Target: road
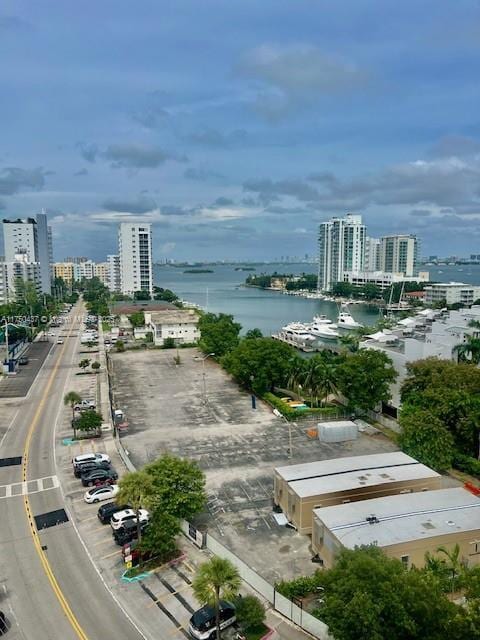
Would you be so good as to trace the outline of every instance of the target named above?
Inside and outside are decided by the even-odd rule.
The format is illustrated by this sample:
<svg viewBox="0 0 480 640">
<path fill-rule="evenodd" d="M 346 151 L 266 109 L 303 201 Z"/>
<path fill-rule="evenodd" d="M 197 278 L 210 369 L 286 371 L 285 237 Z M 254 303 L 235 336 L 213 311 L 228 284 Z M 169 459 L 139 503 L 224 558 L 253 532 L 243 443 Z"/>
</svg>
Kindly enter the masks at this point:
<svg viewBox="0 0 480 640">
<path fill-rule="evenodd" d="M 84 308 L 79 302 L 70 313 L 69 329 L 61 332 L 70 335 L 62 345 L 54 345 L 39 372 L 26 398 L 19 399 L 19 411 L 14 417 L 0 447 L 0 459 L 22 457 L 21 463 L 0 466 L 0 607 L 13 623 L 7 638 L 54 640 L 104 640 L 109 637 L 118 640 L 140 640 L 143 636 L 128 619 L 106 588 L 88 556 L 73 526 L 70 521 L 37 532 L 34 517 L 66 507 L 58 483 L 54 451 L 55 425 L 62 407 L 68 371 L 76 364 L 75 348 L 78 342 L 78 331 Z"/>
</svg>

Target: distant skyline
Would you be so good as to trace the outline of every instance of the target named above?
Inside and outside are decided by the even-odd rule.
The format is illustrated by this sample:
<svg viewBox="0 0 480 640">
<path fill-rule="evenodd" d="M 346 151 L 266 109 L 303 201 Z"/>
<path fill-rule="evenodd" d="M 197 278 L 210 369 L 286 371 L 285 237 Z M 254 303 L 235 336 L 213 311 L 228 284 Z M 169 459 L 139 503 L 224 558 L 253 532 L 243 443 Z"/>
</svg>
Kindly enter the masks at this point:
<svg viewBox="0 0 480 640">
<path fill-rule="evenodd" d="M 184 0 L 177 2 L 110 0 L 80 2 L 4 0 L 0 8 L 0 116 L 3 127 L 0 149 L 0 215 L 7 218 L 33 216 L 45 208 L 52 226 L 55 260 L 71 255 L 87 255 L 97 261 L 116 251 L 118 222 L 130 220 L 152 222 L 154 260 L 272 259 L 277 256 L 316 254 L 318 224 L 334 215 L 361 213 L 371 236 L 412 232 L 420 237 L 422 255 L 466 255 L 480 252 L 480 88 L 477 77 L 480 66 L 480 3 L 474 0 L 452 2 L 375 0 L 313 1 L 309 0 Z"/>
</svg>

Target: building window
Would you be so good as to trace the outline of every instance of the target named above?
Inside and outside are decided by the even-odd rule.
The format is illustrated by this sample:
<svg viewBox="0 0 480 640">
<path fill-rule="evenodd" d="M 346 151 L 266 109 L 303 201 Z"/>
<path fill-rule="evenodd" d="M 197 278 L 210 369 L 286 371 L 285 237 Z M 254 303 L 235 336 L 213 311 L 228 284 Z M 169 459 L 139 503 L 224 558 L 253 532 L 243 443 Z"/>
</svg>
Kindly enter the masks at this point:
<svg viewBox="0 0 480 640">
<path fill-rule="evenodd" d="M 474 541 L 470 543 L 469 548 L 469 555 L 476 555 L 480 554 L 480 541 Z"/>
<path fill-rule="evenodd" d="M 408 569 L 409 565 L 409 557 L 408 555 L 404 555 L 400 557 L 400 559 L 404 568 L 407 569 Z"/>
</svg>

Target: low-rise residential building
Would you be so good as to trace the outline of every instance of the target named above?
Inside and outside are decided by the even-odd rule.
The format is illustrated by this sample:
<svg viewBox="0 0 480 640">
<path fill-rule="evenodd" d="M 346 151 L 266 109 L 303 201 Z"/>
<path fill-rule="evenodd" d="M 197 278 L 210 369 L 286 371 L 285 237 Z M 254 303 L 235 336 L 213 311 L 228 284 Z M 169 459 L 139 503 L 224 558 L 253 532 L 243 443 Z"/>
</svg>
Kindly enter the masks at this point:
<svg viewBox="0 0 480 640">
<path fill-rule="evenodd" d="M 459 303 L 466 306 L 473 305 L 480 297 L 480 286 L 471 285 L 457 282 L 452 282 L 448 283 L 436 283 L 425 287 L 425 304 L 430 305 L 441 303 L 450 305 Z"/>
<path fill-rule="evenodd" d="M 108 262 L 104 262 L 100 263 L 94 263 L 94 276 L 98 278 L 102 283 L 108 286 L 109 278 L 109 266 Z"/>
<path fill-rule="evenodd" d="M 362 272 L 344 272 L 343 280 L 355 286 L 361 287 L 367 284 L 372 284 L 378 286 L 382 291 L 389 288 L 393 284 L 405 282 L 429 282 L 429 272 L 419 272 L 419 274 L 415 276 L 406 276 L 402 273 L 395 273 L 380 271 L 364 271 Z"/>
<path fill-rule="evenodd" d="M 54 278 L 60 278 L 66 283 L 70 285 L 76 278 L 76 268 L 79 266 L 71 262 L 57 262 L 53 264 Z"/>
<path fill-rule="evenodd" d="M 437 473 L 401 451 L 325 460 L 309 463 L 276 468 L 274 472 L 274 501 L 282 510 L 290 523 L 301 533 L 307 534 L 312 532 L 312 520 L 314 510 L 322 507 L 400 493 L 407 493 L 437 489 L 441 487 L 441 476 Z"/>
<path fill-rule="evenodd" d="M 383 409 L 387 414 L 395 418 L 401 403 L 400 394 L 401 387 L 407 375 L 407 363 L 431 357 L 457 361 L 456 346 L 466 341 L 469 336 L 478 336 L 480 332 L 478 328 L 469 325 L 472 320 L 480 321 L 480 306 L 473 306 L 469 309 L 463 309 L 447 312 L 425 310 L 413 317 L 401 320 L 391 333 L 392 340 L 383 342 L 368 336 L 360 343 L 359 347 L 382 351 L 389 356 L 398 375 L 396 381 L 390 386 L 391 398 L 389 405 L 385 405 Z"/>
<path fill-rule="evenodd" d="M 145 312 L 145 326 L 152 330 L 154 344 L 159 346 L 163 345 L 165 340 L 169 338 L 173 339 L 176 344 L 185 344 L 196 343 L 200 337 L 200 332 L 198 328 L 198 316 L 194 310 L 179 310 L 168 310 L 157 312 Z"/>
<path fill-rule="evenodd" d="M 342 504 L 315 509 L 313 517 L 312 548 L 322 561 L 325 568 L 330 568 L 334 565 L 336 556 L 342 548 L 353 549 L 358 546 L 375 545 L 382 549 L 388 557 L 399 559 L 407 568 L 414 565 L 418 568 L 425 566 L 425 553 L 435 554 L 440 546 L 452 551 L 458 543 L 460 550 L 460 560 L 470 567 L 480 564 L 480 498 L 463 488 L 449 488 L 419 493 L 413 498 L 409 495 L 393 495 L 347 504 Z"/>
</svg>

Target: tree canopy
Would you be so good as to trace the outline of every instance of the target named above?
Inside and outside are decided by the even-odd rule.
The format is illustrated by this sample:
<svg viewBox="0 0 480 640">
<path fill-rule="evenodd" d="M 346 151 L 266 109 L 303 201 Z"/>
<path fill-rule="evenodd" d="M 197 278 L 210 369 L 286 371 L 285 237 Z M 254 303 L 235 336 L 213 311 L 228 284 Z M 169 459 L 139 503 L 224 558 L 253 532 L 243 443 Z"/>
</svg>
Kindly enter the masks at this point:
<svg viewBox="0 0 480 640">
<path fill-rule="evenodd" d="M 222 358 L 222 364 L 229 373 L 242 385 L 252 390 L 259 395 L 272 389 L 274 385 L 281 385 L 287 382 L 293 362 L 298 357 L 289 346 L 269 338 L 248 338 L 241 341 L 239 345 Z"/>
<path fill-rule="evenodd" d="M 214 353 L 218 359 L 236 347 L 239 342 L 239 334 L 241 329 L 241 325 L 234 321 L 233 315 L 220 313 L 221 314 L 205 313 L 199 319 L 198 327 L 201 333 L 201 338 L 199 342 L 200 347 L 204 353 Z"/>
<path fill-rule="evenodd" d="M 402 409 L 400 416 L 400 424 L 402 428 L 399 438 L 399 443 L 403 451 L 438 471 L 442 471 L 451 468 L 454 455 L 454 441 L 452 436 L 439 418 L 430 411 L 407 406 Z"/>
</svg>

